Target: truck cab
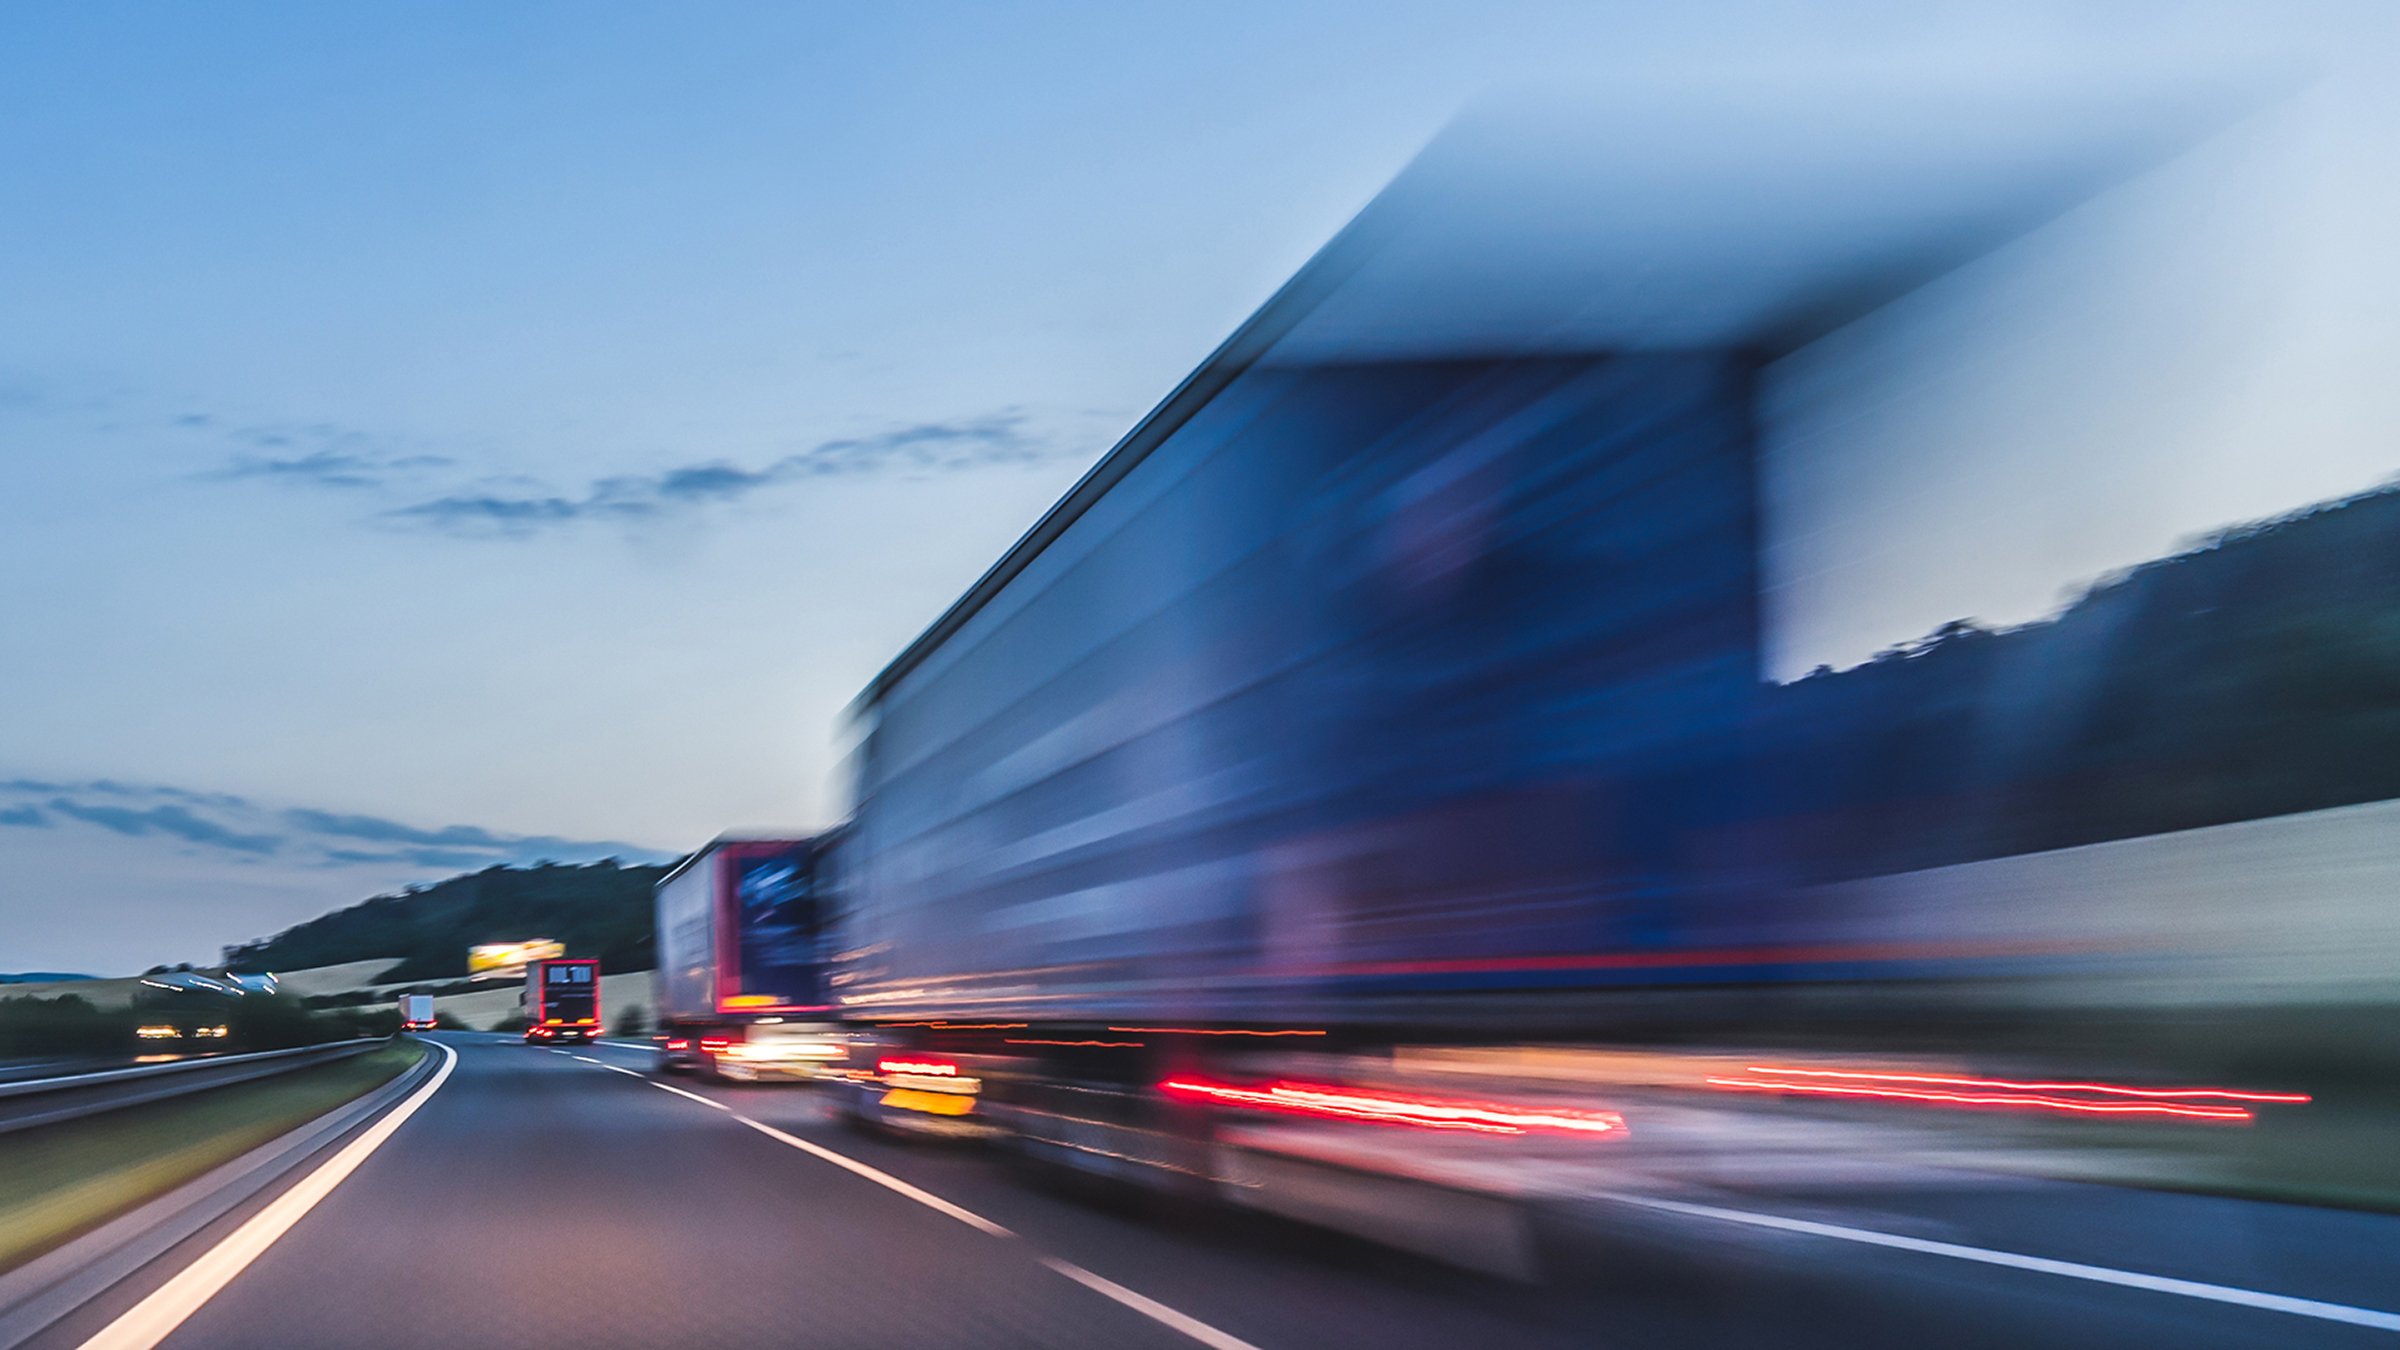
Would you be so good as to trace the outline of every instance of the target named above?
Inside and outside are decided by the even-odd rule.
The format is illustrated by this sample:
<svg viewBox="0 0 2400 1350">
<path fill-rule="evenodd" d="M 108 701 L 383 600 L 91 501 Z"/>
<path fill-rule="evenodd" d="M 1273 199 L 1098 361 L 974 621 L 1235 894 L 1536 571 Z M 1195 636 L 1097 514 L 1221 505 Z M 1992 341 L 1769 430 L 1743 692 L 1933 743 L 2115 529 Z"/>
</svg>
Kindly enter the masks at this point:
<svg viewBox="0 0 2400 1350">
<path fill-rule="evenodd" d="M 600 1035 L 600 975 L 596 958 L 557 958 L 528 962 L 521 1002 L 526 1018 L 524 1037 L 528 1044 L 589 1043 Z"/>
</svg>

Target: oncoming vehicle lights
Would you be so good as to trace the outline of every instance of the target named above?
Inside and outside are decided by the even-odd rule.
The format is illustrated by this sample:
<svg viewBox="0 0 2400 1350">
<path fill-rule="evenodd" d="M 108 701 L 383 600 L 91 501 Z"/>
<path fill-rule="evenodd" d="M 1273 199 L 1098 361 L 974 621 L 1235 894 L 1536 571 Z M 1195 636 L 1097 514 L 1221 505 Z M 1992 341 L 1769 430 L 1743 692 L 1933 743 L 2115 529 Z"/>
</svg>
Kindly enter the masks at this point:
<svg viewBox="0 0 2400 1350">
<path fill-rule="evenodd" d="M 1249 1087 L 1187 1079 L 1170 1079 L 1160 1086 L 1169 1097 L 1283 1113 L 1390 1125 L 1511 1135 L 1542 1133 L 1589 1136 L 1622 1135 L 1627 1127 L 1618 1113 L 1420 1097 L 1396 1092 L 1333 1085 L 1281 1082 Z"/>
</svg>

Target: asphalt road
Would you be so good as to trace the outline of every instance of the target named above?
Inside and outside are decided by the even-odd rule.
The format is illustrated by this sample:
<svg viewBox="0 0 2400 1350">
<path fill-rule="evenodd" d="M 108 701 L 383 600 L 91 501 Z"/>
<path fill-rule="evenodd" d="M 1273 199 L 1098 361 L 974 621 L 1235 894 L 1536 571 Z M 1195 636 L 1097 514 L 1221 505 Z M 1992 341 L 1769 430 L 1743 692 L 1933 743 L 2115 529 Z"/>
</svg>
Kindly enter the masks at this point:
<svg viewBox="0 0 2400 1350">
<path fill-rule="evenodd" d="M 1692 1215 L 1570 1216 L 1576 1255 L 1541 1289 L 1485 1279 L 1264 1220 L 1141 1214 L 1041 1187 L 978 1151 L 865 1138 L 834 1123 L 819 1092 L 786 1086 L 736 1088 L 647 1079 L 648 1051 L 602 1045 L 566 1054 L 484 1036 L 454 1035 L 456 1071 L 378 1150 L 163 1341 L 172 1349 L 380 1347 L 908 1346 L 1282 1347 L 1855 1346 L 2327 1346 L 2400 1344 L 2400 1333 L 2159 1287 L 2135 1287 L 2038 1268 L 2052 1258 L 2354 1308 L 2400 1309 L 2400 1220 L 2082 1186 L 1880 1199 L 1869 1231 L 1901 1238 L 1899 1247 Z M 53 1328 L 39 1345 L 79 1345 L 158 1281 L 226 1236 L 213 1230 L 166 1258 L 151 1278 Z M 1905 1246 L 1918 1232 L 1940 1233 L 1940 1246 L 2031 1256 L 2034 1269 Z M 1825 1216 L 1821 1205 L 1756 1211 L 1805 1226 Z"/>
</svg>

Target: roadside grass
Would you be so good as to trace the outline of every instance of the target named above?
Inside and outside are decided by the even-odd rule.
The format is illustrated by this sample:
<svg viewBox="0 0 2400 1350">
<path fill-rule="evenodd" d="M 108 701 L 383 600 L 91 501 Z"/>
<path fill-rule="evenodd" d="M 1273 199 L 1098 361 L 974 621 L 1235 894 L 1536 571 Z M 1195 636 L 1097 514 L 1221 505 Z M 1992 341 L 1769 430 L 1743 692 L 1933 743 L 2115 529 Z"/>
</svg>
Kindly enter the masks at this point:
<svg viewBox="0 0 2400 1350">
<path fill-rule="evenodd" d="M 395 1043 L 329 1064 L 0 1136 L 0 1272 L 17 1266 L 393 1079 L 429 1051 L 421 1042 Z"/>
</svg>

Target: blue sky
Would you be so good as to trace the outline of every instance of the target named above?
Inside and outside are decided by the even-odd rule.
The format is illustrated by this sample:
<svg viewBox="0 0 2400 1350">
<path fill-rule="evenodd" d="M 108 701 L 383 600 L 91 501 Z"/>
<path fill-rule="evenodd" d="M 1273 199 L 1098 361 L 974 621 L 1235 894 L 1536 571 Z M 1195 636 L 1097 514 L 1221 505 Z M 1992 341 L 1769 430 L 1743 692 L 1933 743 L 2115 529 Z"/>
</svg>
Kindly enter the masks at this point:
<svg viewBox="0 0 2400 1350">
<path fill-rule="evenodd" d="M 118 968 L 191 957 L 450 865 L 325 847 L 289 813 L 320 812 L 531 841 L 511 854 L 683 849 L 722 828 L 821 825 L 837 811 L 832 743 L 839 706 L 1121 432 L 1362 203 L 1467 96 L 1563 44 L 1596 58 L 1626 40 L 1689 46 L 1687 30 L 1642 35 L 1633 11 L 1537 4 L 1487 13 L 1386 4 L 1161 6 L 10 5 L 0 29 L 0 777 L 58 786 L 114 783 L 139 810 L 197 811 L 225 837 L 108 823 L 55 805 L 111 807 L 109 792 L 16 792 L 0 805 L 0 967 Z"/>
<path fill-rule="evenodd" d="M 1471 98 L 1500 84 L 1724 73 L 1813 51 L 1974 62 L 2080 35 L 2149 48 L 2163 41 L 2157 7 L 1555 3 L 1211 3 L 1205 5 L 13 4 L 0 13 L 0 781 L 0 968 L 118 969 L 196 957 L 385 888 L 496 860 L 675 852 L 726 828 L 816 827 L 837 814 L 833 733 L 846 699 Z M 2233 10 L 2176 8 L 2179 41 Z"/>
</svg>

